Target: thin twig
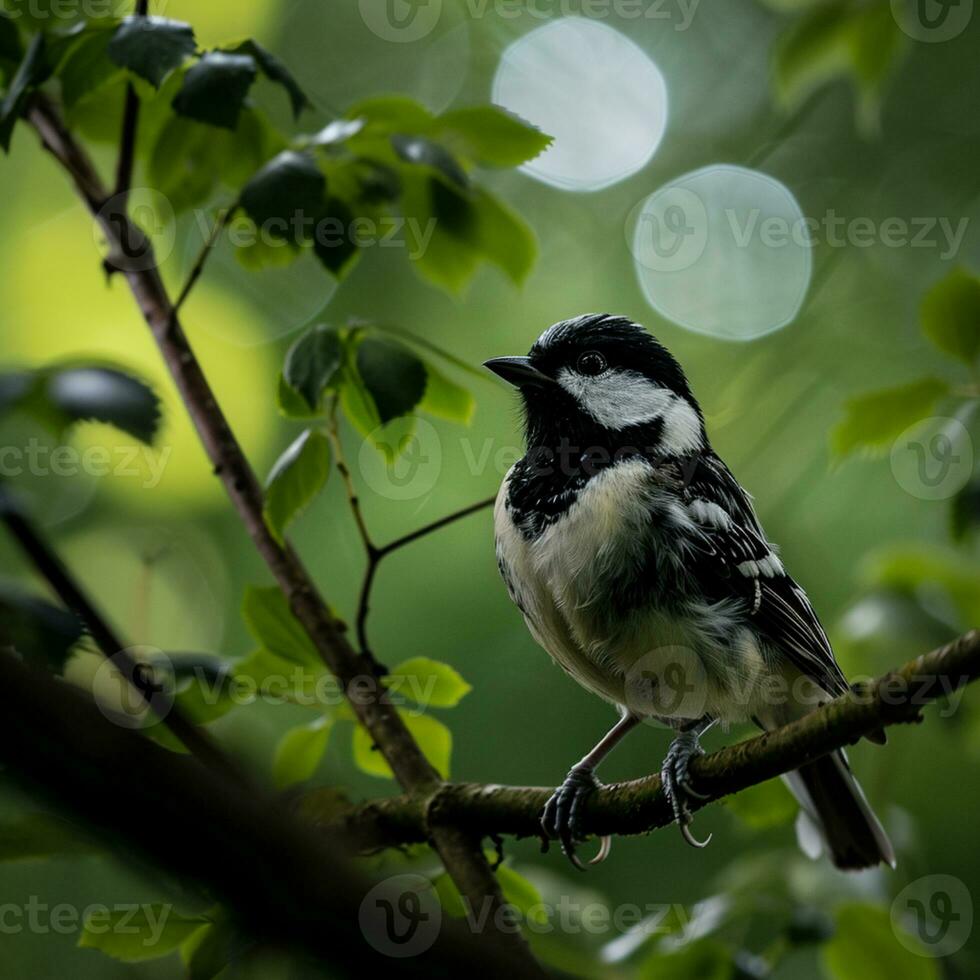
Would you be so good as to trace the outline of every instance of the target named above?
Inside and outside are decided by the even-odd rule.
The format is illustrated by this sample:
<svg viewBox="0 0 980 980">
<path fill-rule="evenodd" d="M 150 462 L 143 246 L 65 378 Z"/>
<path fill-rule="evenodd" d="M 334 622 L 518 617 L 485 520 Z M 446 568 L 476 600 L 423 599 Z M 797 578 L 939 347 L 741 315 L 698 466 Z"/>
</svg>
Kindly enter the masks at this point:
<svg viewBox="0 0 980 980">
<path fill-rule="evenodd" d="M 160 699 L 161 690 L 151 672 L 138 663 L 61 559 L 4 489 L 0 486 L 0 519 L 40 576 L 46 580 L 65 606 L 77 616 L 102 654 L 139 693 L 148 708 L 196 758 L 204 764 L 233 775 L 238 779 L 244 778 L 235 765 L 220 751 L 207 734 L 186 718 L 170 698 Z"/>
<path fill-rule="evenodd" d="M 140 108 L 140 100 L 133 84 L 129 82 L 126 92 L 120 141 L 120 148 L 116 171 L 115 191 L 116 203 L 120 211 L 125 214 L 133 173 Z M 138 17 L 145 17 L 148 13 L 148 0 L 137 0 L 134 13 Z"/>
<path fill-rule="evenodd" d="M 221 234 L 240 205 L 236 203 L 219 211 L 217 218 L 204 243 L 173 306 L 173 317 L 176 318 L 202 274 L 208 259 Z"/>
<path fill-rule="evenodd" d="M 794 770 L 888 726 L 921 721 L 920 711 L 932 701 L 946 696 L 980 678 L 980 630 L 974 630 L 949 643 L 847 693 L 793 723 L 721 749 L 691 762 L 691 780 L 705 799 L 691 800 L 692 809 L 699 809 L 727 796 Z M 423 841 L 433 821 L 449 822 L 476 835 L 539 836 L 541 812 L 553 788 L 446 783 L 429 802 L 424 814 L 408 797 L 391 797 L 362 804 L 341 814 L 327 816 L 324 831 L 343 834 L 360 850 L 369 852 Z M 664 795 L 659 774 L 603 787 L 588 800 L 582 813 L 582 830 L 594 836 L 644 834 L 674 822 L 673 810 Z M 316 812 L 314 800 L 310 799 L 310 813 Z"/>
</svg>

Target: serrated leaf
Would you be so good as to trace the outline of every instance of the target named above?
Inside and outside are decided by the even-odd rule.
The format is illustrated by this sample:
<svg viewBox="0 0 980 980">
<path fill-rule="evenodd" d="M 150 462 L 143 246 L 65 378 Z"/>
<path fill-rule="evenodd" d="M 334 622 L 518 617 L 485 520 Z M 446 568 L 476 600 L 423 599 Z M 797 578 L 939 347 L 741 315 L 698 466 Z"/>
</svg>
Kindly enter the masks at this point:
<svg viewBox="0 0 980 980">
<path fill-rule="evenodd" d="M 293 614 L 285 597 L 278 588 L 250 586 L 246 589 L 243 606 L 243 617 L 250 633 L 269 653 L 284 660 L 305 666 L 320 665 L 321 661 L 314 646 L 303 628 Z"/>
<path fill-rule="evenodd" d="M 203 916 L 187 916 L 177 912 L 169 905 L 146 903 L 135 909 L 106 909 L 91 913 L 85 922 L 78 943 L 79 948 L 97 949 L 115 959 L 125 962 L 138 962 L 162 957 L 174 951 L 208 921 Z"/>
<path fill-rule="evenodd" d="M 313 231 L 313 224 L 322 211 L 325 204 L 326 178 L 309 153 L 287 150 L 278 155 L 252 177 L 242 191 L 241 202 L 245 210 L 261 231 L 273 237 L 296 244 L 306 240 Z M 296 228 L 296 217 L 307 222 L 307 227 Z"/>
<path fill-rule="evenodd" d="M 415 657 L 404 661 L 391 669 L 389 677 L 397 679 L 397 694 L 410 699 L 424 707 L 455 707 L 472 688 L 453 667 L 448 664 L 425 657 Z"/>
<path fill-rule="evenodd" d="M 155 16 L 142 17 L 129 16 L 119 25 L 108 44 L 108 56 L 118 65 L 131 71 L 158 88 L 170 72 L 182 65 L 184 60 L 196 52 L 196 43 L 192 27 L 186 23 Z"/>
<path fill-rule="evenodd" d="M 427 715 L 414 716 L 400 711 L 407 728 L 430 763 L 443 778 L 448 778 L 452 745 L 452 735 L 449 729 L 439 721 Z M 364 773 L 381 778 L 393 778 L 393 773 L 379 750 L 375 748 L 370 736 L 361 725 L 357 723 L 353 736 L 353 754 L 355 763 Z"/>
<path fill-rule="evenodd" d="M 279 742 L 276 752 L 273 768 L 274 783 L 280 790 L 308 780 L 313 776 L 326 751 L 333 723 L 331 719 L 323 717 L 308 725 L 299 726 L 288 731 Z"/>
<path fill-rule="evenodd" d="M 921 310 L 922 328 L 925 335 L 937 348 L 972 367 L 980 356 L 980 279 L 968 273 L 965 269 L 957 268 L 930 289 L 924 297 Z"/>
<path fill-rule="evenodd" d="M 30 813 L 6 819 L 0 823 L 0 862 L 15 862 L 98 853 L 99 849 L 95 842 L 85 837 L 79 829 L 66 821 L 47 813 Z"/>
<path fill-rule="evenodd" d="M 12 585 L 0 583 L 0 646 L 11 646 L 17 651 L 37 663 L 45 664 L 57 672 L 61 671 L 74 646 L 82 637 L 81 623 L 74 614 L 47 601 L 24 592 Z M 13 505 L 0 496 L 0 512 Z"/>
<path fill-rule="evenodd" d="M 14 128 L 23 111 L 30 93 L 47 79 L 50 69 L 45 52 L 45 36 L 41 32 L 34 35 L 8 87 L 0 106 L 0 147 L 4 152 L 8 152 Z"/>
<path fill-rule="evenodd" d="M 266 524 L 280 543 L 287 527 L 310 503 L 326 484 L 330 469 L 330 448 L 326 437 L 314 430 L 307 429 L 289 446 L 276 462 L 267 480 L 263 514 Z"/>
<path fill-rule="evenodd" d="M 833 454 L 844 457 L 858 449 L 880 451 L 888 448 L 906 429 L 928 418 L 938 400 L 948 392 L 948 385 L 939 379 L 924 379 L 903 386 L 874 392 L 850 399 L 845 404 L 845 418 L 833 431 L 831 441 Z"/>
<path fill-rule="evenodd" d="M 551 144 L 553 139 L 503 107 L 487 105 L 455 110 L 442 114 L 433 124 L 432 135 L 448 146 L 452 152 L 480 164 L 501 167 L 516 167 L 536 157 Z"/>
<path fill-rule="evenodd" d="M 404 161 L 413 165 L 431 168 L 459 187 L 464 189 L 469 185 L 466 173 L 450 152 L 438 143 L 425 137 L 395 134 L 390 139 L 396 154 Z"/>
<path fill-rule="evenodd" d="M 391 341 L 370 336 L 362 339 L 356 348 L 356 364 L 358 374 L 377 409 L 382 425 L 413 410 L 422 399 L 425 391 L 427 376 L 424 364 L 415 354 L 401 345 Z"/>
<path fill-rule="evenodd" d="M 358 253 L 358 246 L 352 235 L 352 231 L 355 215 L 340 198 L 331 197 L 326 200 L 323 211 L 317 218 L 313 246 L 315 255 L 325 267 L 337 277 L 343 277 L 349 270 Z"/>
<path fill-rule="evenodd" d="M 338 331 L 334 328 L 321 324 L 315 326 L 302 335 L 292 345 L 286 355 L 282 376 L 284 383 L 301 397 L 302 405 L 312 413 L 317 413 L 320 409 L 324 392 L 338 382 L 338 375 L 343 359 L 343 348 Z"/>
<path fill-rule="evenodd" d="M 110 424 L 147 444 L 151 444 L 160 422 L 160 403 L 158 397 L 147 384 L 121 371 L 103 367 L 76 367 L 54 371 L 48 377 L 44 393 L 51 404 L 71 422 L 96 421 Z"/>
<path fill-rule="evenodd" d="M 425 362 L 427 381 L 424 396 L 418 407 L 420 411 L 445 420 L 467 425 L 471 423 L 476 407 L 476 401 L 473 395 L 468 389 L 453 382 L 440 372 L 429 362 Z"/>
<path fill-rule="evenodd" d="M 825 969 L 835 980 L 938 980 L 939 974 L 935 959 L 930 958 L 925 948 L 917 955 L 899 942 L 893 930 L 893 924 L 887 908 L 863 903 L 850 902 L 841 906 L 835 912 L 836 934 L 822 948 L 822 958 Z M 908 935 L 903 937 L 906 943 L 915 944 L 914 937 Z"/>
<path fill-rule="evenodd" d="M 798 811 L 798 805 L 784 783 L 778 779 L 769 780 L 726 798 L 725 805 L 739 820 L 752 829 L 764 829 L 791 823 Z"/>
<path fill-rule="evenodd" d="M 229 54 L 221 51 L 213 51 L 207 53 L 186 72 L 183 83 L 172 104 L 175 111 L 184 116 L 215 126 L 233 130 L 237 127 L 240 114 L 247 95 L 256 77 L 257 67 L 254 59 L 248 55 Z"/>
<path fill-rule="evenodd" d="M 298 118 L 303 109 L 310 105 L 309 100 L 295 78 L 282 61 L 253 39 L 249 39 L 234 47 L 224 49 L 236 53 L 250 55 L 267 78 L 283 87 L 289 98 L 294 118 Z"/>
</svg>

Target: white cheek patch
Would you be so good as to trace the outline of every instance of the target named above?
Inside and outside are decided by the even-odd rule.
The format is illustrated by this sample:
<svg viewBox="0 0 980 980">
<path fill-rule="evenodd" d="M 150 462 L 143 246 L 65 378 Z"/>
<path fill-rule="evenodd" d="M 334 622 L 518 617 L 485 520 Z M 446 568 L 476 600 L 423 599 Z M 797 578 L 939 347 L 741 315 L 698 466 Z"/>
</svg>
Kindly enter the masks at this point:
<svg viewBox="0 0 980 980">
<path fill-rule="evenodd" d="M 656 384 L 637 372 L 626 370 L 610 370 L 598 376 L 586 376 L 565 368 L 557 376 L 558 383 L 577 400 L 582 409 L 604 427 L 614 431 L 651 422 L 659 418 L 664 422 L 660 445 L 668 452 L 678 454 L 700 448 L 702 444 L 700 418 L 687 400 Z"/>
</svg>

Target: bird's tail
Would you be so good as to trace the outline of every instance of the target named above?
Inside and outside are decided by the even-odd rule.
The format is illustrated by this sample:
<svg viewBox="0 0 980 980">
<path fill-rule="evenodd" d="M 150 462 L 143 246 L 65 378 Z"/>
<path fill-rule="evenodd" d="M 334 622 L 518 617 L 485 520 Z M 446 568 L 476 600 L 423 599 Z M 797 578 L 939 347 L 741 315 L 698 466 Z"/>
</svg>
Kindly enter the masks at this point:
<svg viewBox="0 0 980 980">
<path fill-rule="evenodd" d="M 843 752 L 835 752 L 783 777 L 802 807 L 801 819 L 810 823 L 818 832 L 834 864 L 843 870 L 858 870 L 871 867 L 883 862 L 895 868 L 895 855 L 891 843 L 853 775 Z M 800 837 L 805 850 L 809 851 L 806 845 L 807 828 L 803 828 Z"/>
</svg>

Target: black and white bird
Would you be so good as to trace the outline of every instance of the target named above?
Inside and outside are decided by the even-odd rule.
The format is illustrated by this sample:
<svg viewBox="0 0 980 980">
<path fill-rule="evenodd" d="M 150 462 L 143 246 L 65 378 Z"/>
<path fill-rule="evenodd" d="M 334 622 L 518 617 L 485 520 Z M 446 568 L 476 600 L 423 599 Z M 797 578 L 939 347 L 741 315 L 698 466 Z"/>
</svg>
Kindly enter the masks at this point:
<svg viewBox="0 0 980 980">
<path fill-rule="evenodd" d="M 493 358 L 485 366 L 519 389 L 524 407 L 527 453 L 505 476 L 495 510 L 496 550 L 502 577 L 536 641 L 581 685 L 619 708 L 621 719 L 571 771 L 544 809 L 542 825 L 580 868 L 575 851 L 583 800 L 599 786 L 594 769 L 627 732 L 645 720 L 662 722 L 676 732 L 661 770 L 664 787 L 686 840 L 703 847 L 691 834 L 689 762 L 702 751 L 698 737 L 714 724 L 752 721 L 767 731 L 782 726 L 849 689 L 824 631 L 803 589 L 789 576 L 756 517 L 750 498 L 709 444 L 701 410 L 677 361 L 653 336 L 628 318 L 596 313 L 553 324 L 525 356 Z M 792 772 L 786 779 L 834 863 L 845 870 L 895 862 L 893 849 L 840 751 Z M 606 839 L 598 860 L 609 851 Z"/>
</svg>

